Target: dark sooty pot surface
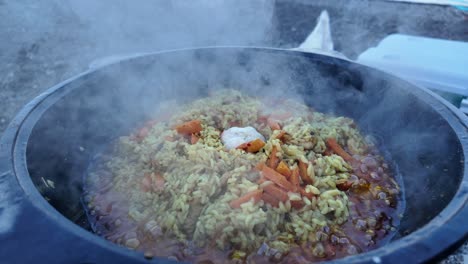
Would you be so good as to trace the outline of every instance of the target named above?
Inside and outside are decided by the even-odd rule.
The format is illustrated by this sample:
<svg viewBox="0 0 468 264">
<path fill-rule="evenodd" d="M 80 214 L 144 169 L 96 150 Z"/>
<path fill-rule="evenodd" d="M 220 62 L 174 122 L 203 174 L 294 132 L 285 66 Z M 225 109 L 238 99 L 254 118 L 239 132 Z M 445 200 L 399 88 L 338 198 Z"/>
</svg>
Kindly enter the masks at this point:
<svg viewBox="0 0 468 264">
<path fill-rule="evenodd" d="M 28 104 L 10 125 L 2 140 L 0 186 L 3 195 L 0 200 L 1 211 L 0 240 L 5 241 L 0 248 L 0 258 L 21 263 L 88 263 L 169 262 L 161 259 L 145 260 L 142 254 L 115 245 L 91 233 L 80 202 L 82 190 L 82 178 L 91 158 L 113 139 L 129 132 L 144 121 L 159 102 L 176 98 L 181 102 L 208 95 L 210 90 L 225 87 L 240 89 L 254 95 L 271 94 L 297 97 L 318 111 L 354 118 L 364 133 L 374 135 L 389 154 L 398 168 L 404 181 L 406 208 L 398 234 L 389 245 L 368 253 L 343 259 L 335 262 L 392 262 L 402 261 L 419 262 L 440 256 L 461 240 L 466 239 L 468 210 L 466 206 L 468 183 L 466 154 L 468 154 L 467 119 L 451 106 L 429 92 L 381 72 L 350 62 L 317 54 L 271 49 L 226 47 L 182 50 L 143 55 L 87 72 L 55 87 Z M 53 180 L 55 188 L 47 188 L 41 178 Z"/>
</svg>

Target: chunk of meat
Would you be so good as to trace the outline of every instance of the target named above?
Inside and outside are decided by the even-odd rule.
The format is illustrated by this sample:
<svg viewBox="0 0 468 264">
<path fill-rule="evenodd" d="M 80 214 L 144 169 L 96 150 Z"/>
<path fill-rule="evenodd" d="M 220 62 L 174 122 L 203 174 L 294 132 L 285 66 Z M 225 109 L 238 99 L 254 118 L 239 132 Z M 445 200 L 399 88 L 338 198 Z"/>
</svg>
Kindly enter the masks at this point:
<svg viewBox="0 0 468 264">
<path fill-rule="evenodd" d="M 150 173 L 145 173 L 141 183 L 141 190 L 144 192 L 149 192 L 151 190 L 152 186 L 152 181 Z"/>
<path fill-rule="evenodd" d="M 341 180 L 343 181 L 337 181 L 336 184 L 337 189 L 341 190 L 342 191 L 346 191 L 350 189 L 353 184 L 353 182 L 345 180 Z"/>
<path fill-rule="evenodd" d="M 304 207 L 305 204 L 303 200 L 290 200 L 291 206 L 291 207 L 296 209 L 298 210 Z"/>
<path fill-rule="evenodd" d="M 286 138 L 287 132 L 283 130 L 282 130 L 277 134 L 276 138 L 280 140 L 284 143 L 286 140 Z"/>
<path fill-rule="evenodd" d="M 152 191 L 157 192 L 163 191 L 165 186 L 165 181 L 164 177 L 160 174 L 159 173 L 155 175 L 154 173 L 145 173 L 141 183 L 141 190 L 145 192 L 148 192 L 152 190 Z"/>
<path fill-rule="evenodd" d="M 135 138 L 137 142 L 140 142 L 144 140 L 149 134 L 149 128 L 147 127 L 141 127 L 143 128 L 139 129 L 134 138 Z"/>
<path fill-rule="evenodd" d="M 160 174 L 156 174 L 152 183 L 152 185 L 153 191 L 158 192 L 163 191 L 165 186 L 165 181 L 164 177 Z"/>
<path fill-rule="evenodd" d="M 279 123 L 275 120 L 271 118 L 268 118 L 267 122 L 268 126 L 272 129 L 270 130 L 281 130 L 281 127 Z"/>
</svg>

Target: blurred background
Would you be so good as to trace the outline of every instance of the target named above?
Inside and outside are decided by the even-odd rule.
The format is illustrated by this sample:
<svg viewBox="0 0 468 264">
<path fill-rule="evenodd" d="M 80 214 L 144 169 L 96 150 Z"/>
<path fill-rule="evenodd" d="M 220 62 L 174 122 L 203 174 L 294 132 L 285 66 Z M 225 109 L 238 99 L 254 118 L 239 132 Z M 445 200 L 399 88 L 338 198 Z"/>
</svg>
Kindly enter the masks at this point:
<svg viewBox="0 0 468 264">
<path fill-rule="evenodd" d="M 459 0 L 460 6 L 434 4 L 420 4 L 396 1 L 372 0 L 295 0 L 215 1 L 207 0 L 191 1 L 173 0 L 169 1 L 141 0 L 134 1 L 116 0 L 49 0 L 45 1 L 29 0 L 0 0 L 0 131 L 4 130 L 13 116 L 30 100 L 48 88 L 88 69 L 89 65 L 103 58 L 118 55 L 128 55 L 143 52 L 199 46 L 229 45 L 264 46 L 282 48 L 296 48 L 303 42 L 314 28 L 321 12 L 327 9 L 330 19 L 330 28 L 335 50 L 352 59 L 394 72 L 398 75 L 398 70 L 412 74 L 403 76 L 418 82 L 418 76 L 436 76 L 434 80 L 424 80 L 427 85 L 437 82 L 439 87 L 430 87 L 450 101 L 457 107 L 463 107 L 463 100 L 468 94 L 468 87 L 464 73 L 468 67 L 468 13 L 463 6 L 468 6 L 466 1 Z M 447 263 L 468 263 L 468 249 L 466 244 L 443 262 Z M 427 67 L 422 73 L 417 66 L 424 63 Z M 441 42 L 432 39 L 446 40 Z"/>
</svg>

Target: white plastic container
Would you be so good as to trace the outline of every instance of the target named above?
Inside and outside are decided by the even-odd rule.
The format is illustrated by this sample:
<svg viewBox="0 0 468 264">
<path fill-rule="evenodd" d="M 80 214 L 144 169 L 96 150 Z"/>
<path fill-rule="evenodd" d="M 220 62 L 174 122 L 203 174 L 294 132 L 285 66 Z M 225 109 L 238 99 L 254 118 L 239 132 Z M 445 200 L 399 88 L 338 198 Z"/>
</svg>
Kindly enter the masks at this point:
<svg viewBox="0 0 468 264">
<path fill-rule="evenodd" d="M 421 85 L 427 88 L 447 92 L 464 96 L 468 96 L 468 42 L 463 42 L 395 34 L 388 36 L 380 42 L 378 46 L 367 50 L 358 57 L 357 61 L 363 64 L 377 68 L 394 74 L 400 77 Z"/>
</svg>

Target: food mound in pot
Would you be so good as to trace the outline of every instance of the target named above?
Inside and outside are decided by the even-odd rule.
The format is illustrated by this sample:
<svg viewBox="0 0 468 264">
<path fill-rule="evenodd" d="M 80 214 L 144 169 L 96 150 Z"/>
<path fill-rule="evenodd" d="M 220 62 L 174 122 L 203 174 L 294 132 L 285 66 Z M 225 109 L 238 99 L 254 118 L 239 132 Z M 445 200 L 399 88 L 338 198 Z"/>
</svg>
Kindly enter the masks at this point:
<svg viewBox="0 0 468 264">
<path fill-rule="evenodd" d="M 168 108 L 165 114 L 160 114 L 130 135 L 119 138 L 109 149 L 96 158 L 85 180 L 85 199 L 87 212 L 96 233 L 113 242 L 143 252 L 147 258 L 159 256 L 181 261 L 208 263 L 258 263 L 273 262 L 298 263 L 328 260 L 369 251 L 388 241 L 395 232 L 398 221 L 400 190 L 388 165 L 379 154 L 372 140 L 363 137 L 353 120 L 345 117 L 336 117 L 317 112 L 294 100 L 258 99 L 233 90 L 221 90 L 207 97 L 177 108 Z"/>
</svg>

